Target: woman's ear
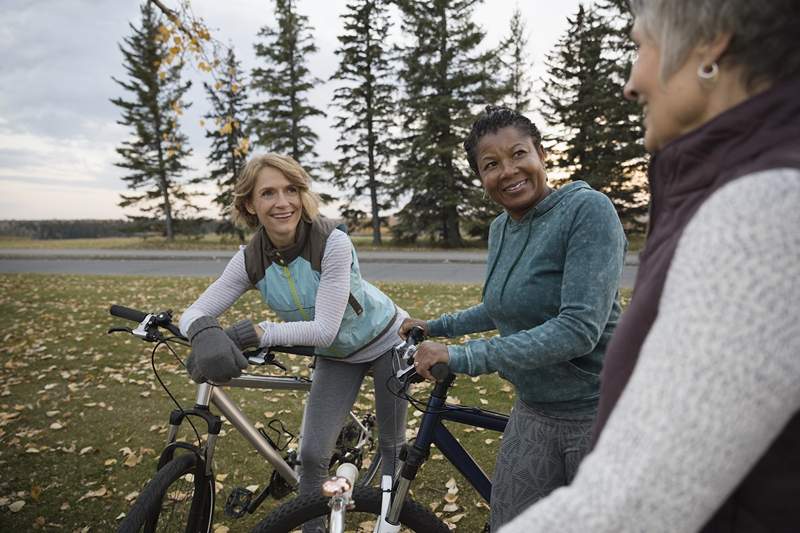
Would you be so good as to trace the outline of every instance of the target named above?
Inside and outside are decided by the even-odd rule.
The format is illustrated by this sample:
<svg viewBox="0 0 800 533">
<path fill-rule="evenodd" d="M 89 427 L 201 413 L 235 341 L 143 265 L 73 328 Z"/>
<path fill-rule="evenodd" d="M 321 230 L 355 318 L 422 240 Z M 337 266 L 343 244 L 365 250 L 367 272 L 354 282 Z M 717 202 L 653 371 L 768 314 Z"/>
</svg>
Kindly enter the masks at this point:
<svg viewBox="0 0 800 533">
<path fill-rule="evenodd" d="M 732 33 L 721 33 L 708 42 L 700 45 L 695 49 L 703 64 L 719 63 L 723 57 L 729 46 L 732 37 Z"/>
<path fill-rule="evenodd" d="M 538 156 L 543 164 L 545 163 L 547 159 L 547 155 L 544 149 L 540 144 L 536 148 Z"/>
<path fill-rule="evenodd" d="M 244 205 L 247 212 L 251 215 L 256 215 L 256 212 L 253 206 L 251 201 L 247 198 L 244 202 Z"/>
</svg>

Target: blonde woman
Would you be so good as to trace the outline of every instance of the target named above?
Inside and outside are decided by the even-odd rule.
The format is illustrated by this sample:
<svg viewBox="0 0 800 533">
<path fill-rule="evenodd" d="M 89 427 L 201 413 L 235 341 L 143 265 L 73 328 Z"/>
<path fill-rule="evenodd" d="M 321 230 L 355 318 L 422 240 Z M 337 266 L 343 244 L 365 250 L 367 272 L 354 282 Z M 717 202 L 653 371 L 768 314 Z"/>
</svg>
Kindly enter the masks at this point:
<svg viewBox="0 0 800 533">
<path fill-rule="evenodd" d="M 301 461 L 300 494 L 316 494 L 325 476 L 338 433 L 356 397 L 366 372 L 372 370 L 375 386 L 375 403 L 384 474 L 392 474 L 394 458 L 405 438 L 406 402 L 395 397 L 385 386 L 396 367 L 392 347 L 399 342 L 398 329 L 407 314 L 378 289 L 362 279 L 356 254 L 349 237 L 332 221 L 318 214 L 318 198 L 310 189 L 310 177 L 298 163 L 288 156 L 268 154 L 255 157 L 245 166 L 235 186 L 233 211 L 238 221 L 256 230 L 250 242 L 235 254 L 221 275 L 181 316 L 180 326 L 193 345 L 186 367 L 195 381 L 224 382 L 240 374 L 247 364 L 240 351 L 245 347 L 279 345 L 305 345 L 318 347 L 313 385 L 306 404 Z M 259 291 L 266 304 L 283 322 L 266 321 L 255 324 L 249 320 L 238 322 L 224 333 L 216 319 L 244 293 L 252 289 Z"/>
</svg>

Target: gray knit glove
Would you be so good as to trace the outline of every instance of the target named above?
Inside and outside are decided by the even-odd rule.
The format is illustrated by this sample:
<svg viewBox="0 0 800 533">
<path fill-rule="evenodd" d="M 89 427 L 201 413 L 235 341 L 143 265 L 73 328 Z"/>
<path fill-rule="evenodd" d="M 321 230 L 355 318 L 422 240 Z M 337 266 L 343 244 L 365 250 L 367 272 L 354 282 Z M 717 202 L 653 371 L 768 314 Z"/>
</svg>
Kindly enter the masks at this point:
<svg viewBox="0 0 800 533">
<path fill-rule="evenodd" d="M 256 332 L 255 327 L 252 321 L 248 319 L 244 319 L 235 323 L 224 330 L 227 335 L 231 338 L 240 350 L 244 351 L 250 349 L 259 348 L 260 340 Z"/>
<path fill-rule="evenodd" d="M 193 380 L 198 383 L 202 383 L 208 380 L 215 382 L 225 382 L 240 375 L 242 370 L 248 366 L 248 362 L 234 342 L 222 329 L 216 319 L 208 316 L 204 316 L 195 320 L 190 326 L 187 333 L 192 346 L 192 350 L 186 362 L 186 368 Z"/>
</svg>

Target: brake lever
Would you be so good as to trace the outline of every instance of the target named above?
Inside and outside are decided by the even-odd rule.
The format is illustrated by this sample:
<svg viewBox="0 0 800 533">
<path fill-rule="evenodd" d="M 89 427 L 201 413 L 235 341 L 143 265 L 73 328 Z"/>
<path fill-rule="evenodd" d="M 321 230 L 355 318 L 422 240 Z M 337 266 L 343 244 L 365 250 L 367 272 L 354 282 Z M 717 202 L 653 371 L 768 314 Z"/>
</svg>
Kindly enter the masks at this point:
<svg viewBox="0 0 800 533">
<path fill-rule="evenodd" d="M 115 327 L 107 330 L 107 334 L 110 334 L 119 332 L 123 332 L 131 334 L 132 333 L 132 329 L 124 327 Z"/>
</svg>

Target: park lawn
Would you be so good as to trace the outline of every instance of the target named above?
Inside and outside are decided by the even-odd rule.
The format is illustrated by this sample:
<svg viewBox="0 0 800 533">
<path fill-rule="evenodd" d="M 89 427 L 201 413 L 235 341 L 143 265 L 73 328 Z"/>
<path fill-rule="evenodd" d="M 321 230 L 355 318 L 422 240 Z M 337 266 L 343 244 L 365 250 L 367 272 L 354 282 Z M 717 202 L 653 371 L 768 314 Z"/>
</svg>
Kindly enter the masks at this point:
<svg viewBox="0 0 800 533">
<path fill-rule="evenodd" d="M 85 239 L 55 239 L 43 240 L 8 237 L 0 236 L 0 255 L 3 249 L 17 248 L 28 249 L 106 249 L 129 250 L 236 250 L 240 244 L 235 237 L 210 234 L 199 237 L 178 236 L 171 242 L 162 237 L 128 237 Z M 396 243 L 386 236 L 383 244 L 379 246 L 373 245 L 370 236 L 360 235 L 352 235 L 351 237 L 358 251 L 428 251 L 445 249 L 425 242 L 410 243 Z M 644 234 L 632 234 L 628 236 L 629 241 L 628 252 L 641 250 L 644 243 Z M 473 251 L 486 249 L 486 244 L 479 241 L 468 241 L 463 248 L 447 249 L 451 251 Z"/>
<path fill-rule="evenodd" d="M 114 303 L 149 311 L 186 308 L 209 282 L 210 278 L 154 278 L 23 274 L 0 276 L 0 496 L 0 530 L 112 531 L 154 469 L 158 453 L 165 439 L 167 416 L 173 405 L 155 379 L 150 364 L 150 346 L 126 334 L 106 335 L 107 328 L 125 324 L 108 314 L 108 305 Z M 464 531 L 480 531 L 489 513 L 483 501 L 435 450 L 414 484 L 413 496 Z M 257 515 L 235 521 L 223 515 L 224 500 L 233 486 L 264 485 L 272 469 L 228 425 L 216 448 L 215 467 L 219 494 L 214 523 L 234 531 L 247 531 L 276 504 L 269 498 Z M 386 284 L 377 284 L 413 316 L 424 318 L 476 303 L 481 296 L 478 285 Z M 304 395 L 298 392 L 230 391 L 254 423 L 263 424 L 277 416 L 290 428 L 298 428 Z M 452 393 L 462 405 L 477 405 L 508 413 L 513 395 L 509 384 L 495 376 L 459 377 Z M 156 354 L 156 366 L 167 387 L 184 406 L 192 406 L 194 387 L 179 365 L 166 351 Z M 499 443 L 499 434 L 455 427 L 455 433 L 490 474 Z M 227 323 L 246 317 L 269 317 L 253 290 L 224 316 Z M 448 481 L 453 478 L 459 488 L 454 511 L 443 512 Z M 307 358 L 284 356 L 283 361 L 295 372 L 306 372 Z M 369 408 L 372 398 L 368 385 L 357 402 L 357 408 Z M 409 436 L 418 425 L 419 412 L 409 413 Z M 415 395 L 423 400 L 429 384 L 418 385 Z"/>
</svg>

